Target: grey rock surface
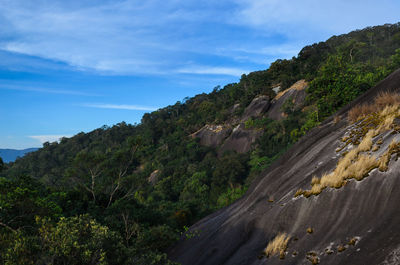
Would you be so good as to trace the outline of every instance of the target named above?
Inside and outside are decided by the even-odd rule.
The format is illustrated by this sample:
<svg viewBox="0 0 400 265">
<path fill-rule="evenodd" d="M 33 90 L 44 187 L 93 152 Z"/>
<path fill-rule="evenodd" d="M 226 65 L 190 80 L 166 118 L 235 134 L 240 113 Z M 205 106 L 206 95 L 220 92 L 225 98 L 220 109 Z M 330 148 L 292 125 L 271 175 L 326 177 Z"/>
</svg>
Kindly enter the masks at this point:
<svg viewBox="0 0 400 265">
<path fill-rule="evenodd" d="M 249 119 L 249 118 L 258 117 L 262 115 L 263 113 L 267 111 L 270 105 L 270 99 L 268 96 L 262 95 L 253 99 L 251 103 L 247 106 L 241 118 L 241 121 L 245 121 Z"/>
<path fill-rule="evenodd" d="M 206 125 L 203 127 L 198 131 L 192 134 L 192 137 L 195 137 L 200 139 L 200 144 L 207 146 L 214 147 L 216 147 L 220 145 L 230 134 L 232 130 L 230 126 L 226 125 Z"/>
<path fill-rule="evenodd" d="M 327 188 L 319 196 L 303 197 L 293 197 L 298 188 L 308 189 L 313 175 L 319 176 L 334 169 L 340 157 L 336 150 L 341 143 L 341 139 L 350 129 L 346 117 L 350 108 L 356 104 L 371 102 L 379 92 L 387 90 L 400 92 L 400 71 L 398 70 L 376 86 L 337 113 L 338 121 L 334 122 L 333 116 L 299 140 L 286 154 L 274 163 L 253 182 L 246 195 L 231 205 L 206 217 L 191 227 L 190 232 L 198 231 L 199 236 L 188 239 L 182 238 L 169 252 L 169 257 L 184 265 L 263 264 L 312 264 L 307 258 L 311 251 L 319 258 L 319 264 L 350 264 L 354 265 L 399 264 L 400 228 L 400 160 L 392 159 L 386 172 L 375 170 L 371 171 L 369 176 L 360 181 L 350 180 L 348 184 L 339 189 Z M 285 259 L 274 256 L 267 258 L 258 256 L 267 245 L 280 231 L 291 235 Z M 388 144 L 395 135 L 389 133 L 384 135 L 384 144 Z M 346 244 L 353 238 L 358 239 L 354 246 Z M 347 248 L 341 252 L 337 251 L 340 244 Z M 312 235 L 305 231 L 310 227 L 314 229 Z"/>
<path fill-rule="evenodd" d="M 150 175 L 148 178 L 148 182 L 152 185 L 153 185 L 153 186 L 157 184 L 158 180 L 158 178 L 161 172 L 159 171 L 161 170 L 156 169 L 158 170 L 154 170 Z"/>
<path fill-rule="evenodd" d="M 253 143 L 262 135 L 263 131 L 254 129 L 246 129 L 244 124 L 242 123 L 235 127 L 229 137 L 225 140 L 220 149 L 218 153 L 223 153 L 227 151 L 235 151 L 239 153 L 245 153 L 251 150 Z"/>
<path fill-rule="evenodd" d="M 287 100 L 292 100 L 295 108 L 301 108 L 304 102 L 306 95 L 306 89 L 308 85 L 304 80 L 300 80 L 292 86 L 286 90 L 279 93 L 272 102 L 271 106 L 268 111 L 268 117 L 275 120 L 280 120 L 285 117 L 283 112 L 282 107 Z"/>
</svg>

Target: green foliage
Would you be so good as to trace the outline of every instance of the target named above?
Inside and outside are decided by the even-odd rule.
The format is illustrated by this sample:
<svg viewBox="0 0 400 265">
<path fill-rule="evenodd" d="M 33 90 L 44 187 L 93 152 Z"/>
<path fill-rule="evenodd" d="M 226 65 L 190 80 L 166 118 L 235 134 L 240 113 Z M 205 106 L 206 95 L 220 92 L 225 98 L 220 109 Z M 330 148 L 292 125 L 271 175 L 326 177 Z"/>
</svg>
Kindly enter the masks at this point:
<svg viewBox="0 0 400 265">
<path fill-rule="evenodd" d="M 310 84 L 308 91 L 308 101 L 317 103 L 319 119 L 321 120 L 335 112 L 341 107 L 355 99 L 359 95 L 367 90 L 388 74 L 388 72 L 384 69 L 378 69 L 370 64 L 353 64 L 347 60 L 343 55 L 337 55 L 333 56 L 330 56 L 325 63 L 320 69 L 317 76 Z"/>
<path fill-rule="evenodd" d="M 195 172 L 190 178 L 185 181 L 185 185 L 181 193 L 180 198 L 182 200 L 199 200 L 199 204 L 203 203 L 207 204 L 208 198 L 209 186 L 207 185 L 208 181 L 209 183 L 207 175 L 205 171 L 201 171 L 203 172 Z"/>
<path fill-rule="evenodd" d="M 48 194 L 39 183 L 32 179 L 27 177 L 21 177 L 14 181 L 8 180 L 4 178 L 0 178 L 0 225 L 5 229 L 17 231 L 21 229 L 28 230 L 34 229 L 34 220 L 35 216 L 48 216 L 54 218 L 60 215 L 62 210 L 56 203 L 49 199 Z"/>
<path fill-rule="evenodd" d="M 108 227 L 101 225 L 87 215 L 67 218 L 62 218 L 54 225 L 48 218 L 37 218 L 37 223 L 40 224 L 39 233 L 42 244 L 42 259 L 46 260 L 46 263 L 55 264 L 120 264 L 124 261 L 120 260 L 123 255 L 124 247 L 121 243 L 121 240 L 117 233 L 110 231 Z"/>
<path fill-rule="evenodd" d="M 217 199 L 220 193 L 226 190 L 227 186 L 230 187 L 243 183 L 247 176 L 247 155 L 243 155 L 231 152 L 228 152 L 221 158 L 215 168 L 213 173 L 211 186 L 212 190 L 211 193 L 212 199 Z"/>
<path fill-rule="evenodd" d="M 294 143 L 334 112 L 374 85 L 392 71 L 400 67 L 400 24 L 369 28 L 330 38 L 329 40 L 304 47 L 295 58 L 274 61 L 268 69 L 242 75 L 239 82 L 216 88 L 209 94 L 204 93 L 144 115 L 140 124 L 130 125 L 122 122 L 111 127 L 104 126 L 89 133 L 80 133 L 70 138 L 64 138 L 58 143 L 46 143 L 39 151 L 28 154 L 14 163 L 5 164 L 0 162 L 0 200 L 0 264 L 173 264 L 163 252 L 179 238 L 180 231 L 216 209 L 228 205 L 242 196 L 251 182 L 261 171 L 266 169 Z M 286 114 L 284 119 L 278 121 L 262 117 L 248 119 L 244 128 L 262 133 L 250 154 L 239 154 L 231 152 L 223 154 L 216 149 L 200 145 L 198 140 L 189 136 L 207 124 L 224 124 L 239 121 L 244 110 L 257 95 L 268 95 L 271 99 L 276 95 L 272 88 L 279 85 L 283 91 L 299 79 L 307 79 L 310 83 L 305 106 L 297 107 L 290 98 L 283 104 L 282 111 Z M 149 182 L 149 175 L 157 169 L 159 173 L 154 182 Z"/>
<path fill-rule="evenodd" d="M 199 230 L 189 231 L 189 227 L 185 226 L 183 227 L 184 231 L 180 233 L 182 234 L 180 235 L 184 235 L 185 238 L 188 239 L 194 238 L 200 236 L 200 232 Z"/>
<path fill-rule="evenodd" d="M 224 193 L 219 196 L 217 202 L 217 208 L 221 208 L 229 205 L 238 199 L 242 197 L 245 193 L 247 189 L 244 187 L 242 186 L 238 186 L 240 187 L 232 188 L 228 188 L 228 190 Z"/>
<path fill-rule="evenodd" d="M 272 162 L 270 158 L 265 156 L 260 156 L 257 151 L 253 151 L 251 154 L 250 160 L 249 161 L 249 165 L 251 168 L 250 172 L 254 174 L 258 173 L 267 168 L 271 163 Z"/>
<path fill-rule="evenodd" d="M 245 122 L 245 128 L 248 129 L 262 129 L 266 126 L 267 126 L 271 119 L 264 117 L 262 118 L 253 119 L 251 118 L 246 121 Z"/>
<path fill-rule="evenodd" d="M 391 58 L 390 70 L 393 71 L 398 69 L 399 67 L 400 69 L 400 49 L 396 49 L 396 52 Z"/>
<path fill-rule="evenodd" d="M 0 234 L 0 247 L 0 258 L 1 264 L 9 265 L 32 264 L 36 264 L 41 259 L 40 254 L 40 241 L 38 237 L 26 235 L 21 231 L 16 231 L 18 232 L 8 234 L 4 232 Z"/>
</svg>

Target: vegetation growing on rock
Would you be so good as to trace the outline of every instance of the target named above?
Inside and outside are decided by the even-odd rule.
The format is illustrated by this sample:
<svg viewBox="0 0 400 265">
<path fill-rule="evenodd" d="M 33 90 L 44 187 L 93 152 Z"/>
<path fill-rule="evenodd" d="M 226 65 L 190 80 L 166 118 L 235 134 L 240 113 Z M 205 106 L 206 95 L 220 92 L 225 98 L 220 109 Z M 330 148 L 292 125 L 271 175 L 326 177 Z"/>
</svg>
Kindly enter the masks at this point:
<svg viewBox="0 0 400 265">
<path fill-rule="evenodd" d="M 166 257 L 165 250 L 178 239 L 184 228 L 219 208 L 228 205 L 245 193 L 250 182 L 301 137 L 345 104 L 351 101 L 400 66 L 400 24 L 365 29 L 340 36 L 335 36 L 326 41 L 303 48 L 297 57 L 272 63 L 269 69 L 242 76 L 239 82 L 216 88 L 209 94 L 202 94 L 156 111 L 144 115 L 140 124 L 130 125 L 123 122 L 111 127 L 104 126 L 89 133 L 80 133 L 70 138 L 64 138 L 58 143 L 45 143 L 41 149 L 9 164 L 0 165 L 0 264 L 19 264 L 56 263 L 60 260 L 92 264 L 172 264 Z M 273 88 L 280 83 L 281 92 L 303 78 L 309 83 L 305 106 L 301 109 L 293 107 L 293 103 L 289 99 L 282 108 L 286 115 L 283 120 L 272 120 L 263 116 L 250 118 L 245 126 L 255 128 L 262 133 L 250 152 L 242 154 L 231 152 L 219 152 L 218 147 L 203 146 L 191 135 L 208 124 L 228 124 L 240 119 L 245 109 L 255 97 L 263 95 L 273 98 L 276 94 Z M 361 141 L 359 151 L 344 156 L 348 160 L 363 159 L 373 137 L 361 131 L 362 137 L 353 141 Z M 398 152 L 394 143 L 379 166 L 383 168 L 388 162 L 392 153 Z M 313 181 L 315 187 L 322 187 L 331 180 L 327 178 Z M 149 176 L 157 170 L 157 177 L 149 183 Z M 392 109 L 384 117 L 391 117 Z M 281 241 L 286 243 L 288 238 L 284 236 Z M 376 119 L 371 116 L 371 125 Z M 59 242 L 61 236 L 65 241 Z"/>
<path fill-rule="evenodd" d="M 344 145 L 340 150 L 352 143 L 355 147 L 344 154 L 337 164 L 336 168 L 331 173 L 322 175 L 321 179 L 314 176 L 311 183 L 312 189 L 303 191 L 299 189 L 294 196 L 304 195 L 306 197 L 320 194 L 326 187 L 337 188 L 341 188 L 351 179 L 361 180 L 368 175 L 371 170 L 377 168 L 381 171 L 385 171 L 389 168 L 387 166 L 393 154 L 399 154 L 400 148 L 400 142 L 394 139 L 379 158 L 366 152 L 371 152 L 373 144 L 373 140 L 381 137 L 381 135 L 389 131 L 392 131 L 397 134 L 396 127 L 394 120 L 400 117 L 400 98 L 398 94 L 393 94 L 385 93 L 379 95 L 371 105 L 363 107 L 362 115 L 358 115 L 362 120 L 355 124 L 351 130 L 348 137 L 343 139 Z M 354 121 L 354 112 L 359 112 L 360 108 L 357 106 L 349 112 L 349 119 Z M 376 144 L 373 152 L 379 151 L 380 146 Z"/>
</svg>

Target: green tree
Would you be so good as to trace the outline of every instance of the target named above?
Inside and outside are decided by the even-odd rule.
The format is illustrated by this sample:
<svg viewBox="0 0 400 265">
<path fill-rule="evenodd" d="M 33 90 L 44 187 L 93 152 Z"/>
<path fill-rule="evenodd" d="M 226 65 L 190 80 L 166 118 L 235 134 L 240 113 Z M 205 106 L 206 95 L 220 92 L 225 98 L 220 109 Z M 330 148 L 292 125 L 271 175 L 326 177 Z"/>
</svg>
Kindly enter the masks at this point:
<svg viewBox="0 0 400 265">
<path fill-rule="evenodd" d="M 203 172 L 195 172 L 191 177 L 186 180 L 184 188 L 180 195 L 180 199 L 183 200 L 198 200 L 199 205 L 206 205 L 208 201 L 209 186 L 207 185 L 208 179 L 207 175 L 205 171 L 201 171 Z"/>
<path fill-rule="evenodd" d="M 83 150 L 76 155 L 74 159 L 73 166 L 70 171 L 69 174 L 72 180 L 91 194 L 93 203 L 97 202 L 96 201 L 96 194 L 99 189 L 98 183 L 102 173 L 105 169 L 105 164 L 106 158 L 104 154 L 99 152 L 90 152 Z"/>
<path fill-rule="evenodd" d="M 74 217 L 62 218 L 54 225 L 48 218 L 37 218 L 37 222 L 40 226 L 39 231 L 39 235 L 42 243 L 42 259 L 47 264 L 122 264 L 124 256 L 124 247 L 121 243 L 122 240 L 119 235 L 112 231 L 107 227 L 99 224 L 87 214 Z"/>
</svg>

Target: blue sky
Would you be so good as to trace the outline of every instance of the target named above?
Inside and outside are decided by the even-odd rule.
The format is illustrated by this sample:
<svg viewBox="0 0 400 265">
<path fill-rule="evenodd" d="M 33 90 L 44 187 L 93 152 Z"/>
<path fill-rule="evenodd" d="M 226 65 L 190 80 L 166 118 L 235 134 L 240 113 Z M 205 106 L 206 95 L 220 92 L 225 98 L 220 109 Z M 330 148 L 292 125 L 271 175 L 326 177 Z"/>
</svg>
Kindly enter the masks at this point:
<svg viewBox="0 0 400 265">
<path fill-rule="evenodd" d="M 112 125 L 122 121 L 130 123 L 139 122 L 144 113 L 179 101 L 188 96 L 210 91 L 216 86 L 238 81 L 242 73 L 265 69 L 276 59 L 295 57 L 303 46 L 325 40 L 331 36 L 370 26 L 400 21 L 400 2 L 393 0 L 369 1 L 350 0 L 328 1 L 306 0 L 221 0 L 217 1 L 169 0 L 124 1 L 112 0 L 95 1 L 91 0 L 38 0 L 34 1 L 0 0 L 0 148 L 16 148 L 40 147 L 44 141 L 54 141 L 63 136 L 71 136 L 82 131 L 87 132 L 103 125 Z"/>
</svg>

